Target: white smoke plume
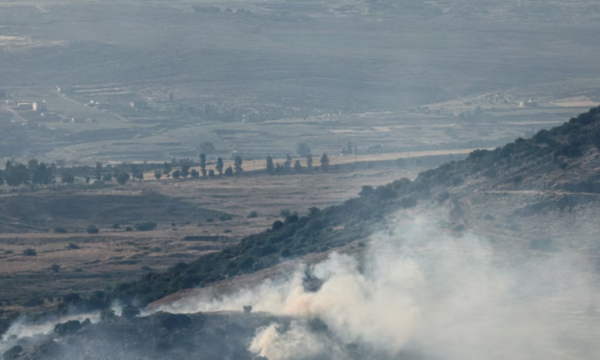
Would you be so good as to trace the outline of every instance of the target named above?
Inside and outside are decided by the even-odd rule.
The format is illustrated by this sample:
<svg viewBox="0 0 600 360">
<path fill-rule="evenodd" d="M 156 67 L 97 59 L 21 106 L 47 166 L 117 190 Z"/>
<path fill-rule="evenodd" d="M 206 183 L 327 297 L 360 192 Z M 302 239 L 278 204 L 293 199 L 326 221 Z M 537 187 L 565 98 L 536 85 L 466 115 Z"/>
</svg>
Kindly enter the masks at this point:
<svg viewBox="0 0 600 360">
<path fill-rule="evenodd" d="M 396 358 L 408 351 L 416 351 L 425 358 L 450 359 L 590 359 L 600 356 L 600 348 L 595 339 L 600 333 L 600 317 L 595 317 L 594 307 L 598 299 L 593 287 L 599 283 L 580 256 L 563 252 L 532 255 L 514 246 L 491 245 L 475 235 L 454 236 L 435 227 L 432 221 L 421 219 L 392 231 L 373 235 L 367 252 L 360 258 L 334 253 L 325 261 L 309 268 L 303 267 L 284 281 L 270 280 L 255 288 L 242 290 L 236 294 L 217 299 L 186 299 L 161 310 L 179 312 L 190 312 L 220 310 L 239 310 L 245 305 L 252 305 L 254 310 L 292 316 L 294 320 L 288 325 L 274 324 L 258 331 L 248 348 L 254 353 L 272 360 L 313 359 L 320 358 L 347 359 L 349 352 L 361 358 Z M 302 282 L 307 272 L 324 281 L 317 292 L 306 291 Z M 326 333 L 315 332 L 308 324 L 311 319 L 317 319 L 326 326 Z M 360 357 L 368 352 L 372 357 Z"/>
</svg>

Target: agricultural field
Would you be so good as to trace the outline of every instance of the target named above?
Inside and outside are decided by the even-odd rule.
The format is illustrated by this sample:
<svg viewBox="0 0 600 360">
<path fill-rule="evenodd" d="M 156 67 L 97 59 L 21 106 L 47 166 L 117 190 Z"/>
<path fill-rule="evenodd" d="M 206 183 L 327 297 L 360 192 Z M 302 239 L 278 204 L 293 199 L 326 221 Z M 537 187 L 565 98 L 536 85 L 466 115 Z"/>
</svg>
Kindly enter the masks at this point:
<svg viewBox="0 0 600 360">
<path fill-rule="evenodd" d="M 599 56 L 594 2 L 578 0 L 566 5 L 552 0 L 541 7 L 534 1 L 516 2 L 490 1 L 484 9 L 476 1 L 386 2 L 299 1 L 237 2 L 157 2 L 51 1 L 0 2 L 0 101 L 0 159 L 14 158 L 92 164 L 98 161 L 158 162 L 179 158 L 197 158 L 202 143 L 213 143 L 215 156 L 230 158 L 234 152 L 247 159 L 282 158 L 295 152 L 297 142 L 307 143 L 315 154 L 337 155 L 351 141 L 359 155 L 494 147 L 554 125 L 599 103 L 598 63 L 585 60 Z M 43 111 L 20 110 L 12 103 L 45 103 Z"/>
<path fill-rule="evenodd" d="M 400 169 L 392 165 L 375 163 L 373 167 L 334 173 L 274 176 L 264 174 L 206 180 L 191 179 L 131 182 L 123 186 L 108 186 L 104 188 L 60 188 L 31 191 L 22 190 L 0 194 L 0 286 L 3 290 L 0 300 L 20 303 L 31 298 L 51 298 L 71 292 L 85 293 L 89 291 L 109 287 L 128 279 L 134 279 L 144 272 L 163 270 L 181 261 L 188 262 L 205 253 L 216 251 L 237 243 L 242 237 L 262 231 L 281 218 L 281 211 L 307 213 L 309 206 L 322 208 L 339 203 L 357 195 L 363 185 L 381 185 L 402 177 L 414 178 L 423 167 L 411 167 Z M 137 231 L 136 224 L 153 221 L 157 227 L 148 231 Z M 94 224 L 99 230 L 98 234 L 87 234 L 88 226 Z M 26 249 L 35 249 L 36 257 L 23 254 Z M 54 264 L 60 265 L 60 269 L 52 270 Z"/>
</svg>

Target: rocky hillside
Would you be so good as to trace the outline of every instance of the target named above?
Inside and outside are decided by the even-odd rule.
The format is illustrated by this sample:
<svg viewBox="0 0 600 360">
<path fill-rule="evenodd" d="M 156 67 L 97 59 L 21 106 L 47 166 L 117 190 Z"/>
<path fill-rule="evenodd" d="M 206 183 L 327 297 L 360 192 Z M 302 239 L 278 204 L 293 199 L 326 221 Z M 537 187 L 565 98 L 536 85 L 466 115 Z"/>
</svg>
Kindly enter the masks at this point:
<svg viewBox="0 0 600 360">
<path fill-rule="evenodd" d="M 189 264 L 181 263 L 164 273 L 147 273 L 139 281 L 121 284 L 115 288 L 114 297 L 126 302 L 133 301 L 146 304 L 181 290 L 203 286 L 239 275 L 251 273 L 273 266 L 283 260 L 322 252 L 351 243 L 358 243 L 369 235 L 375 225 L 387 215 L 402 208 L 412 208 L 420 202 L 434 200 L 441 203 L 449 198 L 478 192 L 551 190 L 572 195 L 595 193 L 600 193 L 600 108 L 595 108 L 570 120 L 561 126 L 539 132 L 529 139 L 520 139 L 491 151 L 483 150 L 474 151 L 467 159 L 448 163 L 434 169 L 423 172 L 413 181 L 404 178 L 376 188 L 364 186 L 358 197 L 347 201 L 343 204 L 323 209 L 311 208 L 305 216 L 294 214 L 287 217 L 284 222 L 277 221 L 266 231 L 243 239 L 241 243 L 220 252 L 206 255 Z M 574 197 L 553 199 L 535 206 L 539 208 L 577 204 L 584 200 Z M 454 200 L 454 208 L 461 206 Z M 531 210 L 523 208 L 523 214 Z"/>
</svg>

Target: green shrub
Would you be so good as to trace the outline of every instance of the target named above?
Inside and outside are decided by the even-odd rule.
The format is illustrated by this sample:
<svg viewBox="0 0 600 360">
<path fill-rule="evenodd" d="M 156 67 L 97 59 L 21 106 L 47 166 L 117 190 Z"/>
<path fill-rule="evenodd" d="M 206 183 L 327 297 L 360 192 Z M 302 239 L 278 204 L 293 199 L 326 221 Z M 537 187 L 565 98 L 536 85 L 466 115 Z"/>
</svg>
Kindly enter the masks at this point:
<svg viewBox="0 0 600 360">
<path fill-rule="evenodd" d="M 114 309 L 108 308 L 101 311 L 100 316 L 101 321 L 104 321 L 112 319 L 116 317 Z"/>
<path fill-rule="evenodd" d="M 255 211 L 250 212 L 247 217 L 247 218 L 251 219 L 252 218 L 256 218 L 258 217 L 258 213 Z"/>
<path fill-rule="evenodd" d="M 136 230 L 141 231 L 149 231 L 153 230 L 157 228 L 157 224 L 153 222 L 144 222 L 136 224 L 135 225 Z"/>
<path fill-rule="evenodd" d="M 121 316 L 126 318 L 131 319 L 139 315 L 140 315 L 140 310 L 136 307 L 132 305 L 125 305 L 127 306 L 123 307 L 121 314 Z"/>
<path fill-rule="evenodd" d="M 55 233 L 64 234 L 68 232 L 65 228 L 58 226 L 53 229 L 54 234 Z"/>
<path fill-rule="evenodd" d="M 99 233 L 99 229 L 94 225 L 89 225 L 86 230 L 87 233 L 92 234 L 97 234 Z"/>
<path fill-rule="evenodd" d="M 34 249 L 26 249 L 23 251 L 23 255 L 26 256 L 37 256 L 36 250 Z"/>
<path fill-rule="evenodd" d="M 223 221 L 227 221 L 232 220 L 232 216 L 228 214 L 222 214 L 219 218 L 219 220 Z"/>
</svg>

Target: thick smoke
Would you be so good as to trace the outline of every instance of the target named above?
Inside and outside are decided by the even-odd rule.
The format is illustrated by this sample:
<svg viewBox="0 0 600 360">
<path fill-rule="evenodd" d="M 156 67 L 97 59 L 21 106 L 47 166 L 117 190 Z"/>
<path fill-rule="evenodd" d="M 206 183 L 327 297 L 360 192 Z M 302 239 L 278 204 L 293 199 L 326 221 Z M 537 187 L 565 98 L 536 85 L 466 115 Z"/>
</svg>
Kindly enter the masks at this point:
<svg viewBox="0 0 600 360">
<path fill-rule="evenodd" d="M 294 317 L 291 324 L 274 324 L 259 330 L 249 346 L 251 351 L 270 360 L 327 358 L 344 359 L 353 354 L 359 358 L 394 358 L 416 352 L 425 358 L 444 359 L 551 359 L 596 358 L 600 353 L 595 340 L 600 328 L 595 313 L 596 292 L 592 291 L 597 282 L 581 257 L 566 252 L 534 254 L 510 244 L 490 244 L 475 235 L 457 236 L 439 229 L 430 221 L 420 219 L 393 230 L 373 235 L 367 253 L 359 257 L 333 253 L 326 261 L 310 267 L 301 267 L 291 276 L 283 281 L 267 281 L 254 289 L 245 289 L 236 294 L 220 299 L 188 298 L 163 310 L 189 312 L 220 310 L 240 310 L 243 305 L 252 305 L 255 310 Z M 307 291 L 303 283 L 307 273 L 322 280 L 322 286 L 316 292 Z M 317 332 L 311 324 L 315 319 L 323 326 Z"/>
</svg>

